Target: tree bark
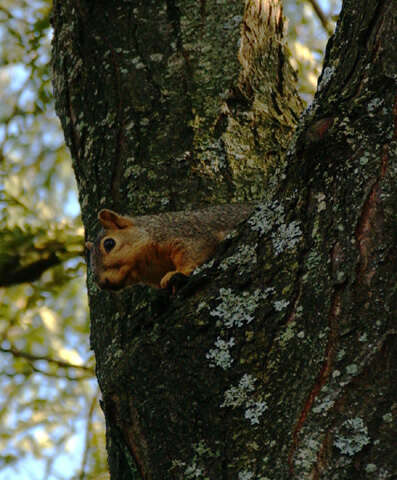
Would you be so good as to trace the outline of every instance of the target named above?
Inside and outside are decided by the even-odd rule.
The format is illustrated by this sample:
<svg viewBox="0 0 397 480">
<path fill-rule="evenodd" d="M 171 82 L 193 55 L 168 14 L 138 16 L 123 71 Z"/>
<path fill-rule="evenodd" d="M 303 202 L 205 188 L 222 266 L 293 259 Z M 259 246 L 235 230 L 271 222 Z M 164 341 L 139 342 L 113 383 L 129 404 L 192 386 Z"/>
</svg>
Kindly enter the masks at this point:
<svg viewBox="0 0 397 480">
<path fill-rule="evenodd" d="M 131 213 L 156 212 L 208 203 L 263 197 L 261 203 L 237 236 L 225 242 L 215 258 L 175 296 L 137 286 L 118 294 L 99 291 L 89 275 L 91 335 L 107 428 L 107 443 L 111 479 L 337 479 L 395 478 L 397 463 L 393 441 L 396 437 L 396 247 L 396 28 L 397 4 L 387 1 L 345 0 L 335 34 L 330 41 L 315 100 L 300 121 L 293 142 L 289 141 L 301 108 L 283 46 L 281 8 L 277 0 L 247 1 L 244 12 L 241 2 L 214 1 L 102 2 L 59 0 L 54 2 L 54 83 L 57 108 L 73 158 L 85 226 L 90 239 L 96 231 L 96 211 L 104 206 Z"/>
</svg>

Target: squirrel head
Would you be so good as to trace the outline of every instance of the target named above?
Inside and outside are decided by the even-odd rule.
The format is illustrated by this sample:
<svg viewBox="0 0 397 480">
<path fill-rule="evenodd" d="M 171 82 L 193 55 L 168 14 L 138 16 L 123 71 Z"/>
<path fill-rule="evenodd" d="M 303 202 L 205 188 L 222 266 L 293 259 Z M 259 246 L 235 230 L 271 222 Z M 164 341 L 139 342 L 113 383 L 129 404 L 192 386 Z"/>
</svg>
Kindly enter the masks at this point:
<svg viewBox="0 0 397 480">
<path fill-rule="evenodd" d="M 147 244 L 147 233 L 141 228 L 136 226 L 132 218 L 120 215 L 112 210 L 104 209 L 98 213 L 98 218 L 103 228 L 97 237 L 94 243 L 90 242 L 86 242 L 86 247 L 89 251 L 90 265 L 94 273 L 95 279 L 98 284 L 101 288 L 120 289 L 128 285 L 136 283 L 133 276 L 136 257 L 133 253 L 139 251 L 141 245 Z"/>
</svg>

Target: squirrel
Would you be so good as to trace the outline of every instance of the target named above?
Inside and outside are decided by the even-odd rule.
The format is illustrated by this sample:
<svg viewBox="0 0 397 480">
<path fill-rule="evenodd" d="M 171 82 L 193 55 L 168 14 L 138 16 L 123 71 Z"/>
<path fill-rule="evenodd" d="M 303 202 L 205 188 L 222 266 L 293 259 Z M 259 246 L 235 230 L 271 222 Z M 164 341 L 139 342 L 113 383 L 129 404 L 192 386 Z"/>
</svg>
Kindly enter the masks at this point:
<svg viewBox="0 0 397 480">
<path fill-rule="evenodd" d="M 94 242 L 85 242 L 89 252 L 90 262 L 97 284 L 102 288 L 117 290 L 133 284 L 142 284 L 157 288 L 169 288 L 171 278 L 178 274 L 188 277 L 199 266 L 206 262 L 215 252 L 218 245 L 234 227 L 247 218 L 254 209 L 254 205 L 247 203 L 219 205 L 192 211 L 181 211 L 131 217 L 121 215 L 109 209 L 103 209 L 98 214 L 98 219 L 103 228 Z"/>
</svg>

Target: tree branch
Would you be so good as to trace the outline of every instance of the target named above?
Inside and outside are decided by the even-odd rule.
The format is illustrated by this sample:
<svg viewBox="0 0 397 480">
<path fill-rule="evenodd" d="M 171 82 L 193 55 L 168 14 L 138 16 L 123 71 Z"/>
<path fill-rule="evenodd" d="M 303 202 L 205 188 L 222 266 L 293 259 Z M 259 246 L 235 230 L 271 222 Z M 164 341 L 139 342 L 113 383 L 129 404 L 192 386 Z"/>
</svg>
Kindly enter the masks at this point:
<svg viewBox="0 0 397 480">
<path fill-rule="evenodd" d="M 55 253 L 51 253 L 48 258 L 40 259 L 22 267 L 19 261 L 21 257 L 17 256 L 12 258 L 13 259 L 4 266 L 9 268 L 3 268 L 0 277 L 0 287 L 7 287 L 18 284 L 32 282 L 40 278 L 41 275 L 48 269 L 63 262 L 60 260 Z"/>
<path fill-rule="evenodd" d="M 328 35 L 332 35 L 333 31 L 326 16 L 317 2 L 317 0 L 308 0 L 316 14 L 320 21 L 320 22 L 327 33 Z"/>
<path fill-rule="evenodd" d="M 21 351 L 14 348 L 13 347 L 9 348 L 0 347 L 0 352 L 8 353 L 12 355 L 17 358 L 23 358 L 27 360 L 35 362 L 36 361 L 45 361 L 51 364 L 57 365 L 58 367 L 65 368 L 70 368 L 77 369 L 89 372 L 94 376 L 95 373 L 93 368 L 82 365 L 73 364 L 68 362 L 46 356 L 42 356 L 36 355 L 26 352 Z M 40 373 L 44 373 L 41 370 Z"/>
<path fill-rule="evenodd" d="M 53 267 L 60 264 L 66 260 L 79 256 L 83 256 L 83 250 L 82 246 L 83 240 L 82 236 L 78 234 L 66 234 L 62 231 L 54 233 L 60 237 L 38 245 L 40 241 L 46 233 L 45 229 L 37 231 L 33 231 L 29 230 L 25 231 L 5 229 L 0 231 L 1 250 L 0 251 L 0 287 L 7 287 L 24 283 L 30 283 L 39 279 L 44 272 Z"/>
</svg>

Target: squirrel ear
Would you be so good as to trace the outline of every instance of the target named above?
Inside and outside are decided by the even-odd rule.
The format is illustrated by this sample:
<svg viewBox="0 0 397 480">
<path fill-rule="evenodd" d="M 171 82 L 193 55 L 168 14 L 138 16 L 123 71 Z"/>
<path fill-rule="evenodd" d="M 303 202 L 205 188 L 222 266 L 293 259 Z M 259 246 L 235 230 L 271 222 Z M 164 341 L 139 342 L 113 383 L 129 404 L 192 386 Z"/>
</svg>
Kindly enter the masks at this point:
<svg viewBox="0 0 397 480">
<path fill-rule="evenodd" d="M 131 218 L 120 215 L 113 211 L 108 209 L 102 209 L 98 214 L 98 218 L 100 222 L 105 229 L 124 229 L 130 227 L 134 225 Z"/>
</svg>

